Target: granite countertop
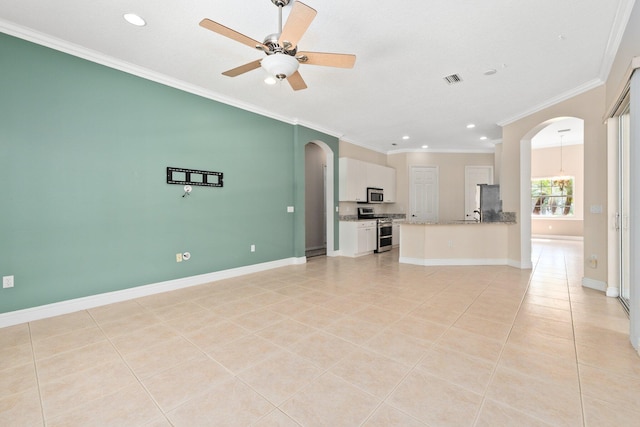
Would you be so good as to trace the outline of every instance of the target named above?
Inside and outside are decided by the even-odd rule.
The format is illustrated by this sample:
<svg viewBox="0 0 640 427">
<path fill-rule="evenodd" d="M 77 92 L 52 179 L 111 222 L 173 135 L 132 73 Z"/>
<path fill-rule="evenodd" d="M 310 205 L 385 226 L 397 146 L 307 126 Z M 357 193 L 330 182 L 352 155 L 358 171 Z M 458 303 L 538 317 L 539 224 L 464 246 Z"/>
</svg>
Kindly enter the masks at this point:
<svg viewBox="0 0 640 427">
<path fill-rule="evenodd" d="M 357 215 L 339 215 L 339 221 L 353 222 L 366 221 L 373 221 L 378 218 L 359 219 Z M 392 213 L 388 214 L 375 214 L 380 217 L 389 218 L 396 220 L 405 220 L 407 214 L 397 214 Z"/>
<path fill-rule="evenodd" d="M 424 221 L 408 220 L 403 222 L 404 224 L 425 225 L 471 225 L 494 224 L 516 224 L 516 212 L 497 212 L 488 220 L 483 221 L 469 220 L 454 220 L 433 222 L 431 221 Z"/>
<path fill-rule="evenodd" d="M 499 221 L 486 221 L 480 222 L 473 220 L 461 220 L 445 221 L 437 222 L 429 221 L 407 220 L 402 222 L 403 224 L 416 225 L 474 225 L 497 224 L 516 224 L 516 221 L 509 221 L 505 220 Z"/>
<path fill-rule="evenodd" d="M 494 224 L 516 224 L 516 216 L 515 212 L 500 212 L 490 220 L 479 222 L 475 220 L 463 220 L 431 221 L 419 221 L 406 218 L 406 214 L 376 214 L 387 218 L 392 218 L 395 222 L 399 222 L 404 224 L 423 225 L 471 225 Z M 373 221 L 377 218 L 365 219 L 360 219 L 355 215 L 341 215 L 339 218 L 340 221 L 352 222 L 367 221 Z"/>
</svg>

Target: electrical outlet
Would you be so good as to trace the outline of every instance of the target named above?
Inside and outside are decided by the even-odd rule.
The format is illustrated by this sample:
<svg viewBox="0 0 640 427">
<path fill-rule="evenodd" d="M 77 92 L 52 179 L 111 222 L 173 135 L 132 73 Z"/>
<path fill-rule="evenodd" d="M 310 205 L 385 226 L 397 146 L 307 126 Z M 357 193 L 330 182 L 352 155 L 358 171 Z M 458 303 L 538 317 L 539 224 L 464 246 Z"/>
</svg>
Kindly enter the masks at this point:
<svg viewBox="0 0 640 427">
<path fill-rule="evenodd" d="M 176 262 L 182 262 L 183 258 L 183 254 L 181 253 L 177 253 L 176 256 Z"/>
<path fill-rule="evenodd" d="M 12 275 L 10 276 L 4 276 L 3 279 L 3 288 L 13 288 L 14 286 L 14 276 Z"/>
<path fill-rule="evenodd" d="M 250 247 L 250 251 L 253 252 L 255 252 L 256 248 L 255 244 L 252 244 Z"/>
<path fill-rule="evenodd" d="M 590 256 L 589 263 L 589 267 L 595 269 L 597 268 L 598 264 L 598 260 L 596 255 L 594 254 Z"/>
</svg>

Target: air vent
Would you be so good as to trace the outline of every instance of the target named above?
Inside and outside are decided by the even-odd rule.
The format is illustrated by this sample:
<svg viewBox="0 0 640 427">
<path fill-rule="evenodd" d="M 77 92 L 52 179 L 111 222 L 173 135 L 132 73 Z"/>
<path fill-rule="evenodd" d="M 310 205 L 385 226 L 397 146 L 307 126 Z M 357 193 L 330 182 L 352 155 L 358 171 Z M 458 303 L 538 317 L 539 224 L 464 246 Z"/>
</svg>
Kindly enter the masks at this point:
<svg viewBox="0 0 640 427">
<path fill-rule="evenodd" d="M 462 79 L 460 75 L 456 74 L 454 74 L 444 77 L 444 80 L 450 85 L 462 82 Z"/>
</svg>

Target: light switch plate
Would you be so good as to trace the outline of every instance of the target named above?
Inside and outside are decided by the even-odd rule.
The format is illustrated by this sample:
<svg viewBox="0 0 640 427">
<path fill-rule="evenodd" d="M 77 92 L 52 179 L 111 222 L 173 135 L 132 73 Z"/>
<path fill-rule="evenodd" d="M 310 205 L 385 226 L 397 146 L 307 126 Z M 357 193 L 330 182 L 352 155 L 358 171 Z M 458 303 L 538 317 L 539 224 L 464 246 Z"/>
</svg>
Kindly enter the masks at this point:
<svg viewBox="0 0 640 427">
<path fill-rule="evenodd" d="M 294 206 L 288 206 L 287 208 L 287 212 L 289 213 L 293 213 L 294 211 Z"/>
</svg>

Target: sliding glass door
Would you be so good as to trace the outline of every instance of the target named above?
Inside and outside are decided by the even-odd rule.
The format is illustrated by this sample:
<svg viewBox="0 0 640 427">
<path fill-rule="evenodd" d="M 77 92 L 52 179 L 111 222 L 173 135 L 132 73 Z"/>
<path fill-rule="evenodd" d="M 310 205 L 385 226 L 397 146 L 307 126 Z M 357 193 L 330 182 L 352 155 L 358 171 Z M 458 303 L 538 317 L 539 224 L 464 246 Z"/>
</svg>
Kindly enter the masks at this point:
<svg viewBox="0 0 640 427">
<path fill-rule="evenodd" d="M 618 117 L 618 151 L 619 155 L 618 172 L 618 208 L 616 214 L 616 228 L 618 236 L 619 264 L 619 281 L 620 289 L 619 298 L 627 313 L 629 313 L 630 303 L 630 212 L 629 204 L 630 200 L 630 168 L 631 162 L 630 157 L 630 108 L 628 102 Z"/>
</svg>

